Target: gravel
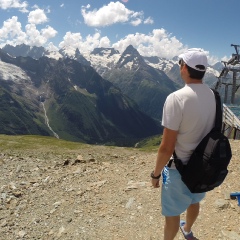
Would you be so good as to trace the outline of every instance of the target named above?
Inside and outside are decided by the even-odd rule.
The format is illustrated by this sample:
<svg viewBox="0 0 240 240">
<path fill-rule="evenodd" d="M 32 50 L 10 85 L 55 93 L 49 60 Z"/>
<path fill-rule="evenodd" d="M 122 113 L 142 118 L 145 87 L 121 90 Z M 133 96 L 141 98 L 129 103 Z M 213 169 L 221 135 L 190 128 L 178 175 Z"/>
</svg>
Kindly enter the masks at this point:
<svg viewBox="0 0 240 240">
<path fill-rule="evenodd" d="M 132 149 L 116 147 L 98 146 L 87 146 L 74 151 L 68 151 L 58 154 L 49 150 L 33 150 L 23 151 L 17 150 L 1 151 L 0 166 L 0 239 L 4 240 L 23 239 L 40 239 L 44 240 L 55 239 L 105 240 L 158 239 L 163 239 L 163 229 L 164 219 L 161 215 L 161 210 L 159 194 L 161 190 L 152 188 L 150 182 L 150 173 L 154 167 L 157 152 L 145 152 L 138 149 Z M 212 239 L 217 240 L 240 240 L 240 207 L 237 200 L 230 198 L 230 192 L 240 192 L 240 142 L 231 140 L 233 155 L 229 168 L 229 173 L 224 183 L 216 189 L 208 193 L 206 198 L 201 204 L 200 216 L 192 229 L 197 239 L 206 240 Z M 184 239 L 179 231 L 176 239 Z"/>
</svg>

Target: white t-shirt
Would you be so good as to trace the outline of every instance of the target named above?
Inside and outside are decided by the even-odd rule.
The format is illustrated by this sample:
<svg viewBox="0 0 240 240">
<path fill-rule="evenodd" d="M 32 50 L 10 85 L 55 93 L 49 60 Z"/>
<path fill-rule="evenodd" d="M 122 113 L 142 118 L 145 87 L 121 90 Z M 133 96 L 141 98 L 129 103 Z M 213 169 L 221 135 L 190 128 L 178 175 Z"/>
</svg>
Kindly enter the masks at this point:
<svg viewBox="0 0 240 240">
<path fill-rule="evenodd" d="M 162 125 L 167 128 L 173 130 L 178 131 L 177 141 L 175 147 L 175 151 L 179 159 L 181 159 L 183 163 L 187 163 L 188 160 L 192 152 L 196 147 L 201 140 L 213 127 L 215 123 L 216 105 L 214 93 L 212 91 L 206 84 L 186 84 L 183 88 L 170 94 L 167 98 L 164 105 L 163 110 Z"/>
</svg>

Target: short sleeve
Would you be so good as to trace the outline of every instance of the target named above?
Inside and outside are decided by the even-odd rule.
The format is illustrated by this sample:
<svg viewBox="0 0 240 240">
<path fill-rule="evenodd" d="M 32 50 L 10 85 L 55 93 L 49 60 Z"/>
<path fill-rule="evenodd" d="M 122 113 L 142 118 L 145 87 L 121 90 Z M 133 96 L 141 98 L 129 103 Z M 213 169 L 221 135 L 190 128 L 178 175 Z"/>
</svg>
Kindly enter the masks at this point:
<svg viewBox="0 0 240 240">
<path fill-rule="evenodd" d="M 162 121 L 162 125 L 167 128 L 173 130 L 178 131 L 182 120 L 183 110 L 182 104 L 180 99 L 173 93 L 167 97 L 163 109 Z"/>
</svg>

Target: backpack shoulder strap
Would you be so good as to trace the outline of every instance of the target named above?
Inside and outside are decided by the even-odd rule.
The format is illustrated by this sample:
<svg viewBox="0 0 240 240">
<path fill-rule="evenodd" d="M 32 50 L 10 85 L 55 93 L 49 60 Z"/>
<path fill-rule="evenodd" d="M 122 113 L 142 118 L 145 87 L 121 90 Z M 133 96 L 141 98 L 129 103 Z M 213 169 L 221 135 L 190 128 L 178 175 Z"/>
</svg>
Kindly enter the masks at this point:
<svg viewBox="0 0 240 240">
<path fill-rule="evenodd" d="M 218 131 L 221 131 L 222 125 L 222 112 L 221 99 L 219 94 L 218 91 L 217 91 L 213 89 L 211 89 L 213 92 L 215 96 L 216 104 L 216 110 L 215 125 L 214 129 Z"/>
</svg>

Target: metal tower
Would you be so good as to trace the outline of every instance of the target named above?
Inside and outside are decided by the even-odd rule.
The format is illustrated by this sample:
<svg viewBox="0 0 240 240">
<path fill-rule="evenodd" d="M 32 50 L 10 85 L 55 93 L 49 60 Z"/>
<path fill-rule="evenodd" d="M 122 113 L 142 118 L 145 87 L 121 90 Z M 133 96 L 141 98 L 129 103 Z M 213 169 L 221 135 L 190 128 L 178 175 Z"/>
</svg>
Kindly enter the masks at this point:
<svg viewBox="0 0 240 240">
<path fill-rule="evenodd" d="M 230 103 L 233 104 L 235 103 L 235 95 L 237 91 L 240 86 L 240 80 L 239 76 L 240 70 L 240 58 L 239 51 L 240 45 L 231 44 L 235 49 L 236 53 L 232 54 L 232 55 L 231 59 L 226 62 L 223 62 L 224 66 L 218 78 L 218 80 L 216 84 L 215 89 L 218 90 L 222 87 L 222 84 L 225 88 L 224 98 L 223 102 L 227 104 L 228 100 L 229 88 L 231 91 L 231 96 Z"/>
</svg>

